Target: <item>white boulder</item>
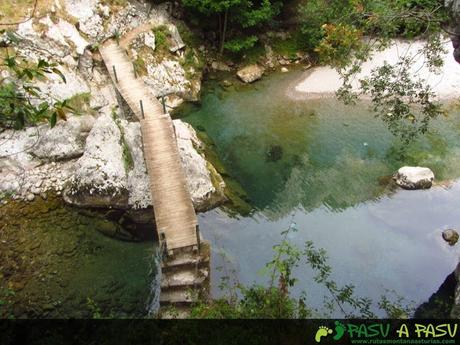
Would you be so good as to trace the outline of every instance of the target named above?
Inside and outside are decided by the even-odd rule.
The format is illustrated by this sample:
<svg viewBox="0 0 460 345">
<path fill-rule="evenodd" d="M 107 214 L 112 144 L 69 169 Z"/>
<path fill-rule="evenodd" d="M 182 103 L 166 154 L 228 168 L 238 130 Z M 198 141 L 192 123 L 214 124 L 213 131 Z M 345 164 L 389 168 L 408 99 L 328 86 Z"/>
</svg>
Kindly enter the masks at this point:
<svg viewBox="0 0 460 345">
<path fill-rule="evenodd" d="M 223 189 L 225 185 L 223 182 L 217 189 L 213 184 L 210 172 L 208 168 L 208 163 L 203 156 L 199 154 L 195 148 L 199 149 L 202 145 L 201 141 L 197 138 L 195 130 L 188 124 L 180 120 L 173 120 L 177 141 L 182 163 L 186 176 L 187 184 L 195 209 L 199 211 L 204 211 L 211 208 L 224 200 Z"/>
<path fill-rule="evenodd" d="M 255 81 L 260 79 L 263 76 L 264 72 L 264 68 L 256 64 L 254 64 L 245 67 L 237 71 L 237 75 L 243 82 L 247 83 L 251 83 Z"/>
<path fill-rule="evenodd" d="M 64 191 L 64 200 L 69 203 L 80 206 L 103 207 L 126 207 L 128 202 L 127 181 L 127 174 L 123 162 L 123 149 L 121 143 L 121 133 L 119 128 L 113 119 L 109 114 L 103 114 L 96 121 L 86 141 L 85 152 L 75 165 L 74 175 L 70 183 Z"/>
<path fill-rule="evenodd" d="M 94 123 L 95 119 L 89 115 L 82 116 L 72 116 L 66 121 L 59 121 L 54 128 L 49 128 L 49 125 L 40 126 L 40 136 L 36 145 L 34 145 L 30 151 L 34 156 L 42 160 L 49 160 L 54 161 L 59 160 L 70 159 L 79 157 L 83 154 L 85 146 L 85 141 Z"/>
<path fill-rule="evenodd" d="M 395 181 L 400 187 L 411 190 L 416 189 L 427 189 L 431 187 L 434 180 L 434 174 L 429 168 L 423 167 L 412 167 L 406 166 L 399 169 L 397 173 L 395 173 L 393 177 Z"/>
</svg>

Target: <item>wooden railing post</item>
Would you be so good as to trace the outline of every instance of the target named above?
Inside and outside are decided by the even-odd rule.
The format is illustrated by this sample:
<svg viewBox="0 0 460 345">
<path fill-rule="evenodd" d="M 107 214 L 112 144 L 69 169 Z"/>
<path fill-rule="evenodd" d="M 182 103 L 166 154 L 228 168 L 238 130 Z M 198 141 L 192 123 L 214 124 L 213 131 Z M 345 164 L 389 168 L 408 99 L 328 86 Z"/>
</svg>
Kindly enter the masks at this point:
<svg viewBox="0 0 460 345">
<path fill-rule="evenodd" d="M 163 111 L 165 115 L 167 113 L 166 108 L 166 103 L 164 95 L 161 96 L 162 99 Z"/>
<path fill-rule="evenodd" d="M 142 119 L 145 119 L 144 109 L 143 105 L 143 101 L 142 100 L 138 101 L 140 102 L 140 107 L 141 111 Z"/>
<path fill-rule="evenodd" d="M 113 71 L 116 83 L 120 82 L 118 80 L 116 69 L 114 65 L 111 67 L 113 67 Z"/>
</svg>

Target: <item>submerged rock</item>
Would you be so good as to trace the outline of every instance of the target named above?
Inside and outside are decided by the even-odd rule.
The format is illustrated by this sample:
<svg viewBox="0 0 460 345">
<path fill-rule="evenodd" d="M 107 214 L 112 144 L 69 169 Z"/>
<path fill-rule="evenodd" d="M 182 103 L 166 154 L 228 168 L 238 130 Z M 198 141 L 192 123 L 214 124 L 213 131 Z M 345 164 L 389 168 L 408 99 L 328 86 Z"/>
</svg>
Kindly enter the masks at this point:
<svg viewBox="0 0 460 345">
<path fill-rule="evenodd" d="M 423 167 L 412 167 L 406 166 L 399 169 L 397 173 L 395 173 L 393 177 L 396 183 L 402 188 L 411 190 L 418 189 L 427 189 L 431 187 L 434 179 L 434 174 L 429 168 Z"/>
<path fill-rule="evenodd" d="M 225 63 L 221 61 L 214 61 L 211 63 L 211 67 L 213 70 L 220 71 L 224 71 L 228 72 L 231 71 L 231 67 L 229 66 Z"/>
<path fill-rule="evenodd" d="M 271 162 L 275 162 L 281 159 L 283 155 L 283 148 L 279 145 L 271 145 L 267 151 L 266 156 L 266 161 Z"/>
<path fill-rule="evenodd" d="M 243 68 L 237 71 L 237 75 L 243 82 L 247 83 L 251 83 L 255 81 L 260 79 L 264 73 L 264 68 L 256 64 L 252 65 L 250 65 Z"/>
<path fill-rule="evenodd" d="M 456 244 L 459 238 L 459 235 L 457 231 L 453 229 L 446 229 L 448 230 L 444 230 L 442 234 L 443 239 L 447 242 L 452 246 Z"/>
</svg>

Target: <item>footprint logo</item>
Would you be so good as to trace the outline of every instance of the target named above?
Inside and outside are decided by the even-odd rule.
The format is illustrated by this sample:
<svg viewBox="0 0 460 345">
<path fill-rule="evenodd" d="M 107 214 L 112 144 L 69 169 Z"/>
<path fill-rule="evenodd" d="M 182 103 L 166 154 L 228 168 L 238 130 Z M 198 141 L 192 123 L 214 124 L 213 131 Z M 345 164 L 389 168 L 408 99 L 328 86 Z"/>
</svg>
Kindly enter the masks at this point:
<svg viewBox="0 0 460 345">
<path fill-rule="evenodd" d="M 346 330 L 345 325 L 338 321 L 335 321 L 335 330 L 336 334 L 334 335 L 333 339 L 337 341 L 341 339 L 343 336 Z"/>
<path fill-rule="evenodd" d="M 333 331 L 327 327 L 325 326 L 319 326 L 319 328 L 317 332 L 316 331 L 315 340 L 318 344 L 319 343 L 321 342 L 321 338 L 329 335 L 332 334 Z"/>
</svg>

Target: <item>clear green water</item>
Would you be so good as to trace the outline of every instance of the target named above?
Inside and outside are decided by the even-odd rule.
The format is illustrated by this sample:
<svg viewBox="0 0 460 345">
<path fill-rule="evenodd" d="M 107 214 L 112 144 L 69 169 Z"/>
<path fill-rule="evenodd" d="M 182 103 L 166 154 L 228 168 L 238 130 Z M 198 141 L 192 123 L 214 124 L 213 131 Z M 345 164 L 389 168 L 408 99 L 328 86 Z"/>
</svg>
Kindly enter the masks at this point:
<svg viewBox="0 0 460 345">
<path fill-rule="evenodd" d="M 317 246 L 327 249 L 335 271 L 334 276 L 339 282 L 356 284 L 358 293 L 377 299 L 387 289 L 392 289 L 402 296 L 419 303 L 428 298 L 439 286 L 456 265 L 460 251 L 456 247 L 450 248 L 441 240 L 441 230 L 447 227 L 460 228 L 460 185 L 454 180 L 460 176 L 460 112 L 451 106 L 449 117 L 434 123 L 432 132 L 411 146 L 403 159 L 399 153 L 400 144 L 368 110 L 366 103 L 350 108 L 331 98 L 296 102 L 285 95 L 299 77 L 299 71 L 288 74 L 274 75 L 252 86 L 223 89 L 216 83 L 208 85 L 201 106 L 183 112 L 184 120 L 205 133 L 215 142 L 218 153 L 228 171 L 246 190 L 255 209 L 250 216 L 233 218 L 218 210 L 201 215 L 200 220 L 204 235 L 213 242 L 213 267 L 230 265 L 236 270 L 238 279 L 244 283 L 266 280 L 257 273 L 272 256 L 271 246 L 280 240 L 280 231 L 288 227 L 292 216 L 300 231 L 291 236 L 291 240 L 301 246 L 305 240 L 313 240 Z M 388 176 L 403 165 L 428 166 L 434 171 L 438 181 L 450 181 L 426 191 L 402 191 L 388 185 Z M 325 290 L 312 283 L 312 272 L 304 268 L 297 272 L 301 279 L 296 291 L 307 289 L 313 305 L 320 305 Z M 223 273 L 216 269 L 213 276 L 214 287 Z M 221 255 L 222 250 L 231 261 L 225 265 Z"/>
<path fill-rule="evenodd" d="M 118 224 L 106 220 L 96 213 L 82 213 L 78 210 L 64 205 L 61 200 L 52 198 L 45 201 L 38 197 L 33 203 L 21 203 L 11 202 L 0 208 L 0 317 L 33 318 L 146 317 L 151 297 L 151 286 L 155 270 L 153 263 L 154 245 L 151 241 L 138 243 L 121 241 L 103 235 L 100 231 L 113 231 Z"/>
</svg>

